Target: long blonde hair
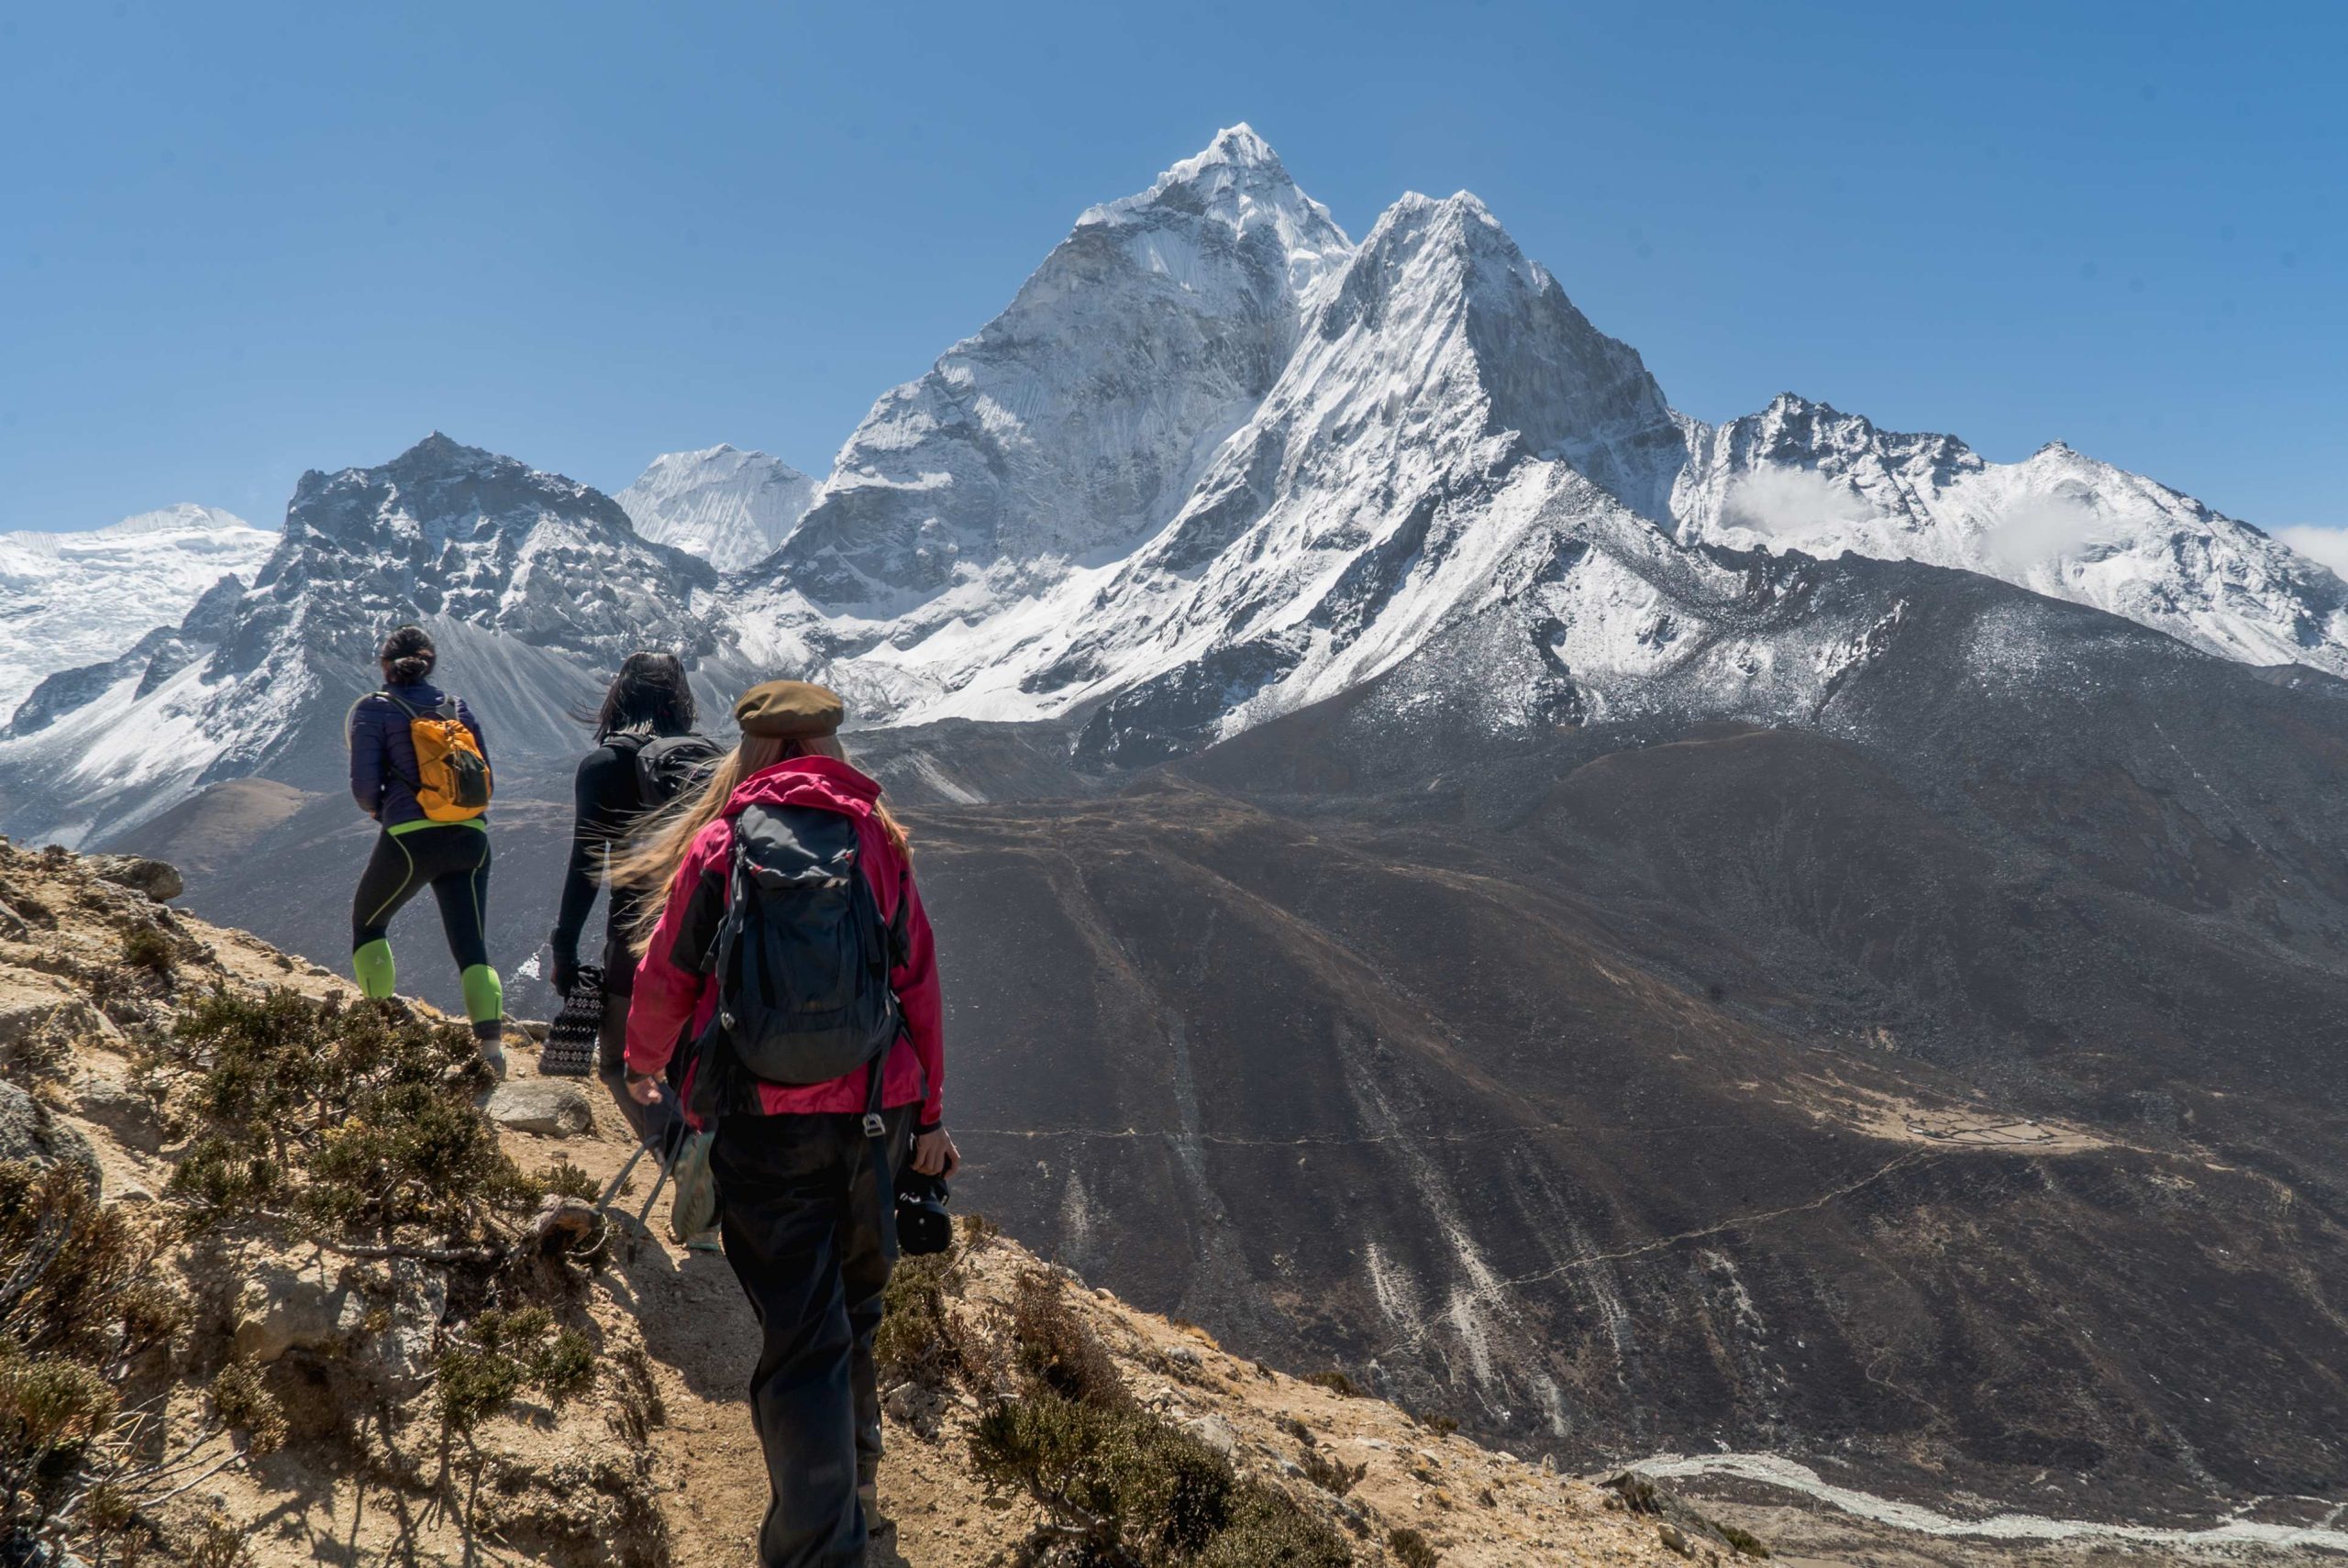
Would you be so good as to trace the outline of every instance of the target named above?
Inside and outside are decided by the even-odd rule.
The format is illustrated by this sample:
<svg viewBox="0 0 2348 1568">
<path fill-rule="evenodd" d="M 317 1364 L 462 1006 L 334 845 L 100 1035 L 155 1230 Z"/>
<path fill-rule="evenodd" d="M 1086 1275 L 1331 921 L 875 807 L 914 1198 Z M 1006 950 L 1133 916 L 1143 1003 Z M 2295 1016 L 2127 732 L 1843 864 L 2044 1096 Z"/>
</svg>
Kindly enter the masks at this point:
<svg viewBox="0 0 2348 1568">
<path fill-rule="evenodd" d="M 735 748 L 720 758 L 704 786 L 696 793 L 681 796 L 638 825 L 626 846 L 612 855 L 608 867 L 613 887 L 642 889 L 644 900 L 627 935 L 630 951 L 640 957 L 648 948 L 667 905 L 677 871 L 700 831 L 721 815 L 736 790 L 748 778 L 781 762 L 804 756 L 819 756 L 847 764 L 847 753 L 836 736 L 789 739 L 743 735 Z M 910 855 L 909 834 L 882 801 L 874 801 L 871 812 L 900 855 Z"/>
</svg>

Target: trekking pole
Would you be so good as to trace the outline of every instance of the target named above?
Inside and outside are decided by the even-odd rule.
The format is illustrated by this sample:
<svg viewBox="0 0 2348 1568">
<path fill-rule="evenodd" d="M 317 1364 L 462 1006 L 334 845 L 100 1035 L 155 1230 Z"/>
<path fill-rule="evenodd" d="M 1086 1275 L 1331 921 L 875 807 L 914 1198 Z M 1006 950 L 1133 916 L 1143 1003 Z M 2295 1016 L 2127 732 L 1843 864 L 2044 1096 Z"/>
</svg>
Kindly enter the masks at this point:
<svg viewBox="0 0 2348 1568">
<path fill-rule="evenodd" d="M 598 1209 L 609 1209 L 636 1165 L 647 1151 L 647 1145 L 639 1142 L 628 1160 L 606 1187 L 596 1205 Z"/>
<path fill-rule="evenodd" d="M 659 1162 L 659 1170 L 654 1186 L 645 1203 L 637 1215 L 637 1223 L 639 1229 L 648 1231 L 648 1216 L 661 1191 L 668 1181 L 673 1167 L 673 1159 L 664 1158 Z"/>
</svg>

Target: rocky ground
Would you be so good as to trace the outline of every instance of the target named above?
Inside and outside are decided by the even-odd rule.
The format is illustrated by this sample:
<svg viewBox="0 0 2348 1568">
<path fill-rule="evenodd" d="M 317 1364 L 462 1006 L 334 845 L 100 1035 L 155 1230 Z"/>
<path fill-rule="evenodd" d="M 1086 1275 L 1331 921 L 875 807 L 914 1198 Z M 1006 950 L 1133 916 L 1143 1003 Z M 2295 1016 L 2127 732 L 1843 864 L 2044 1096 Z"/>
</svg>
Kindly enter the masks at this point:
<svg viewBox="0 0 2348 1568">
<path fill-rule="evenodd" d="M 298 1563 L 548 1562 L 577 1568 L 746 1562 L 764 1497 L 763 1472 L 740 1394 L 757 1332 L 722 1258 L 681 1249 L 666 1233 L 664 1194 L 641 1230 L 627 1219 L 648 1194 L 649 1161 L 618 1188 L 599 1271 L 548 1298 L 593 1352 L 595 1380 L 576 1397 L 539 1398 L 527 1386 L 466 1432 L 450 1432 L 437 1415 L 438 1358 L 484 1320 L 479 1279 L 421 1248 L 385 1257 L 260 1219 L 190 1231 L 172 1177 L 185 1151 L 184 1093 L 156 1068 L 155 1044 L 206 995 L 286 988 L 316 999 L 349 993 L 339 977 L 251 938 L 175 912 L 176 874 L 156 863 L 21 851 L 0 841 L 0 1158 L 84 1165 L 107 1205 L 156 1221 L 168 1242 L 150 1268 L 190 1309 L 166 1344 L 138 1361 L 124 1392 L 160 1415 L 138 1440 L 172 1460 L 137 1501 L 161 1535 L 152 1560 L 270 1568 Z M 1047 1281 L 1144 1411 L 1185 1432 L 1336 1530 L 1358 1563 L 1518 1565 L 1732 1562 L 1742 1522 L 1779 1543 L 1785 1562 L 1900 1564 L 2079 1559 L 2083 1548 L 2002 1555 L 1984 1546 L 1929 1542 L 1767 1497 L 1706 1505 L 1719 1523 L 1638 1484 L 1616 1489 L 1483 1448 L 1324 1375 L 1304 1377 L 1224 1352 L 1202 1329 L 1135 1310 L 980 1224 L 965 1224 L 942 1299 L 957 1323 L 999 1322 L 1025 1281 Z M 1045 1513 L 1027 1495 L 973 1474 L 974 1400 L 952 1385 L 892 1377 L 881 1509 L 891 1521 L 870 1560 L 912 1568 L 1011 1568 Z M 634 1148 L 624 1118 L 600 1085 L 537 1078 L 527 1042 L 515 1041 L 511 1079 L 486 1099 L 505 1152 L 525 1170 L 559 1159 L 603 1190 Z M 256 1367 L 283 1416 L 273 1443 L 220 1419 L 224 1367 Z M 581 1207 L 548 1198 L 550 1215 Z"/>
</svg>

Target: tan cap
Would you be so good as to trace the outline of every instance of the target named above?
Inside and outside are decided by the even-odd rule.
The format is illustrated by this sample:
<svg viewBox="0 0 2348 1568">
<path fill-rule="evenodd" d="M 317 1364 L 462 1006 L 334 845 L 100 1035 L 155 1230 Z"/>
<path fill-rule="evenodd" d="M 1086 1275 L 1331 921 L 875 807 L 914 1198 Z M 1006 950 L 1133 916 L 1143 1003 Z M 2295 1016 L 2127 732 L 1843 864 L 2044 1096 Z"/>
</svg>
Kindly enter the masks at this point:
<svg viewBox="0 0 2348 1568">
<path fill-rule="evenodd" d="M 837 694 L 817 684 L 791 680 L 776 680 L 757 685 L 741 695 L 734 708 L 734 715 L 744 735 L 770 738 L 803 739 L 834 734 L 844 719 L 844 702 Z"/>
</svg>

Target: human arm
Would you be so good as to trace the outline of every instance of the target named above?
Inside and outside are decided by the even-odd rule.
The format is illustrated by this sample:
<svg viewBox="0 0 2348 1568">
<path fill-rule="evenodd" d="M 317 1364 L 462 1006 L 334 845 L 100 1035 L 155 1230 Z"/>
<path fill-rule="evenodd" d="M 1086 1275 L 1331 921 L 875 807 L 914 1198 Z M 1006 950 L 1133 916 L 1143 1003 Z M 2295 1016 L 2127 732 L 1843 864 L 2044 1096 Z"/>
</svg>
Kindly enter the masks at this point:
<svg viewBox="0 0 2348 1568">
<path fill-rule="evenodd" d="M 368 696 L 353 705 L 347 719 L 349 758 L 349 780 L 351 794 L 361 811 L 371 818 L 381 814 L 387 767 L 383 732 L 379 711 L 382 705 Z"/>
<path fill-rule="evenodd" d="M 672 879 L 667 904 L 638 964 L 628 1015 L 626 1059 L 632 1079 L 661 1073 L 694 1017 L 705 990 L 715 982 L 707 968 L 712 944 L 725 911 L 724 870 L 731 842 L 731 823 L 722 819 L 702 830 Z"/>
<path fill-rule="evenodd" d="M 943 1122 L 943 1088 L 945 1071 L 942 1031 L 943 1008 L 933 933 L 917 887 L 906 867 L 900 885 L 903 908 L 892 913 L 901 924 L 905 939 L 903 960 L 892 971 L 891 985 L 897 997 L 905 1032 L 922 1068 L 927 1093 L 916 1120 L 917 1137 L 937 1131 Z"/>
<path fill-rule="evenodd" d="M 628 760 L 606 745 L 590 753 L 580 764 L 574 780 L 574 823 L 560 889 L 558 918 L 551 938 L 557 990 L 567 996 L 575 986 L 579 943 L 604 882 L 606 854 L 634 802 L 633 772 Z"/>
</svg>

